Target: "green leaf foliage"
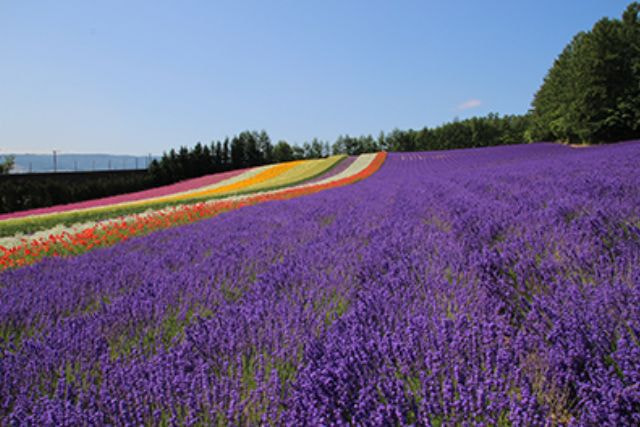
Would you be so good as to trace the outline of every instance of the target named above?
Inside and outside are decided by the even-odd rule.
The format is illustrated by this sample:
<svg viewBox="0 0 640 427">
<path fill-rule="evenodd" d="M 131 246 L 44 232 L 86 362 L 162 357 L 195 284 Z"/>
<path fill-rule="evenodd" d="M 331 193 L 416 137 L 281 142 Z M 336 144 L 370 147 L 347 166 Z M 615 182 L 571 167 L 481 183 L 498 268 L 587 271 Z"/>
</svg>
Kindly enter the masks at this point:
<svg viewBox="0 0 640 427">
<path fill-rule="evenodd" d="M 602 143 L 632 139 L 640 136 L 640 22 L 638 18 L 640 3 L 634 2 L 628 6 L 621 19 L 601 18 L 590 31 L 577 34 L 557 58 L 545 78 L 532 103 L 532 124 L 527 138 L 533 140 L 557 140 L 573 143 Z"/>
</svg>

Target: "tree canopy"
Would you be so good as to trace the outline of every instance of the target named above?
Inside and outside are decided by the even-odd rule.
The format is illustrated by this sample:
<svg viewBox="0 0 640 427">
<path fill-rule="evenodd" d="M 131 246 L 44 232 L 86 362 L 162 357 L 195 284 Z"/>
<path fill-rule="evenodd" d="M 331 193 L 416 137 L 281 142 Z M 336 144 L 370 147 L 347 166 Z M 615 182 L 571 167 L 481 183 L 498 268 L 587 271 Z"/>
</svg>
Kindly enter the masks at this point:
<svg viewBox="0 0 640 427">
<path fill-rule="evenodd" d="M 590 31 L 578 33 L 557 58 L 545 78 L 532 103 L 532 124 L 527 136 L 531 140 L 558 140 L 572 143 L 577 142 L 601 143 L 631 139 L 640 136 L 640 22 L 638 16 L 640 4 L 634 1 L 627 8 L 620 19 L 601 18 Z"/>
</svg>

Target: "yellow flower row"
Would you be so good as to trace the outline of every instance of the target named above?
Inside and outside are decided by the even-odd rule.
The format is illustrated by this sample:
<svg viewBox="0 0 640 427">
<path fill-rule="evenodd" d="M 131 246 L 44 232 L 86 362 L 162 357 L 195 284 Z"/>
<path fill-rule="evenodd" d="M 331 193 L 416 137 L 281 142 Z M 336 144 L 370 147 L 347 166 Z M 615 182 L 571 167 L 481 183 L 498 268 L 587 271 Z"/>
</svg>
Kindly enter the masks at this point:
<svg viewBox="0 0 640 427">
<path fill-rule="evenodd" d="M 254 184 L 244 189 L 253 192 L 273 188 L 277 188 L 294 184 L 314 177 L 327 170 L 345 156 L 333 156 L 325 159 L 311 160 L 297 162 L 296 166 L 269 180 Z"/>
<path fill-rule="evenodd" d="M 202 198 L 210 196 L 217 196 L 227 194 L 231 194 L 245 189 L 253 185 L 260 183 L 267 182 L 287 171 L 295 167 L 300 162 L 286 162 L 288 163 L 277 164 L 269 168 L 254 176 L 239 181 L 224 185 L 218 186 L 215 188 L 198 191 L 187 194 L 176 196 L 168 196 L 158 199 L 154 199 L 153 202 L 168 202 L 179 201 L 197 198 Z"/>
</svg>

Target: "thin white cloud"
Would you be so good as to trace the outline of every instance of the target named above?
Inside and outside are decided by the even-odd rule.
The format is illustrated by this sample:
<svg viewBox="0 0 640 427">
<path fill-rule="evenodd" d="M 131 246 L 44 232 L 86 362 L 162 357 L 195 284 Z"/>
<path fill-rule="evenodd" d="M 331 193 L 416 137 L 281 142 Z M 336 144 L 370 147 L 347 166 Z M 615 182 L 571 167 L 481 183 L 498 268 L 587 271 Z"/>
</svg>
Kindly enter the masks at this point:
<svg viewBox="0 0 640 427">
<path fill-rule="evenodd" d="M 457 108 L 459 111 L 466 110 L 476 108 L 482 105 L 482 101 L 478 99 L 470 99 L 458 105 Z"/>
</svg>

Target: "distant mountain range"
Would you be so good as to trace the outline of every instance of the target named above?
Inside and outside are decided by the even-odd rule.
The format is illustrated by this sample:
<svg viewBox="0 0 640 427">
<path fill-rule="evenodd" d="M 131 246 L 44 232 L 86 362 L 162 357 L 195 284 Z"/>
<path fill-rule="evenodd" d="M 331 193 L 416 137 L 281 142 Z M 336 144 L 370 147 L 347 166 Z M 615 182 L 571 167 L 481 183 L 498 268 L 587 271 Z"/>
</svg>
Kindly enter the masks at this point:
<svg viewBox="0 0 640 427">
<path fill-rule="evenodd" d="M 65 171 L 80 171 L 134 169 L 143 169 L 147 167 L 151 160 L 158 158 L 158 156 L 143 156 L 121 155 L 99 154 L 57 154 L 56 159 L 57 166 L 56 170 L 60 172 Z M 0 154 L 0 161 L 2 161 L 4 155 L 11 155 L 15 156 L 15 165 L 11 173 L 50 172 L 54 171 L 54 159 L 53 154 Z"/>
</svg>

